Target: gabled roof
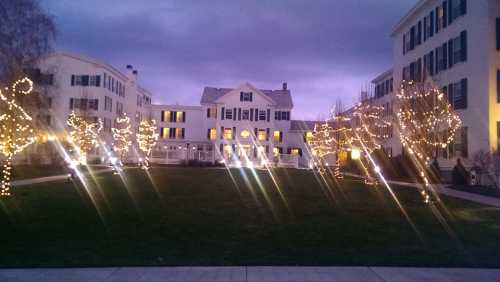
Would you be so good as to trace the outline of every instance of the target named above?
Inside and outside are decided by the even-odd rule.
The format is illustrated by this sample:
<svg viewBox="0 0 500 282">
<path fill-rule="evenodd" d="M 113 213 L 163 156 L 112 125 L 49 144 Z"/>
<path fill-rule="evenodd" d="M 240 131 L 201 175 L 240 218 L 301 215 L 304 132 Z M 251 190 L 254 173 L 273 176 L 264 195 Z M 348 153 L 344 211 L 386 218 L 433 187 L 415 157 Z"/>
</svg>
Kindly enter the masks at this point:
<svg viewBox="0 0 500 282">
<path fill-rule="evenodd" d="M 293 108 L 293 102 L 291 97 L 290 90 L 270 90 L 256 89 L 259 91 L 275 103 L 277 107 L 282 108 Z M 236 88 L 223 88 L 209 87 L 205 87 L 202 96 L 200 104 L 211 104 L 216 102 L 220 98 Z M 253 88 L 254 87 L 247 83 L 249 85 Z"/>
</svg>

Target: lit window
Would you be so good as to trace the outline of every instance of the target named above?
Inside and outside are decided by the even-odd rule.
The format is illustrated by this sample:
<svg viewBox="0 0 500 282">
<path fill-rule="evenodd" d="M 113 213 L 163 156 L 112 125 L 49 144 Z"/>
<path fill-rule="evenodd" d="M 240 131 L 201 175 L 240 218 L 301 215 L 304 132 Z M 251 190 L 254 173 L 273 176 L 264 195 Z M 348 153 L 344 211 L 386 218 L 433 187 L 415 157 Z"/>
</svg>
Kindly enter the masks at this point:
<svg viewBox="0 0 500 282">
<path fill-rule="evenodd" d="M 259 141 L 265 141 L 267 138 L 266 130 L 260 129 L 259 128 L 257 137 Z"/>
<path fill-rule="evenodd" d="M 293 148 L 292 150 L 291 148 L 290 154 L 293 155 L 299 155 L 299 149 L 295 148 Z"/>
<path fill-rule="evenodd" d="M 250 136 L 250 132 L 248 130 L 244 130 L 240 132 L 242 133 L 240 134 L 242 138 L 248 138 Z"/>
<path fill-rule="evenodd" d="M 175 135 L 177 139 L 182 139 L 184 138 L 183 129 L 181 128 L 175 128 Z"/>
<path fill-rule="evenodd" d="M 311 141 L 313 137 L 313 133 L 309 131 L 307 132 L 306 132 L 305 136 L 306 142 L 310 142 Z"/>
<path fill-rule="evenodd" d="M 215 128 L 211 128 L 210 131 L 210 140 L 215 140 L 217 137 L 217 132 Z"/>
<path fill-rule="evenodd" d="M 231 128 L 224 128 L 223 137 L 225 139 L 233 139 L 233 132 Z"/>
<path fill-rule="evenodd" d="M 279 131 L 274 131 L 273 135 L 275 143 L 276 142 L 280 142 L 282 141 L 281 139 L 282 133 Z"/>
<path fill-rule="evenodd" d="M 163 121 L 168 122 L 170 121 L 171 113 L 170 111 L 164 111 L 163 114 L 163 119 L 162 119 Z"/>
<path fill-rule="evenodd" d="M 163 128 L 162 134 L 162 138 L 168 138 L 170 133 L 170 128 Z"/>
<path fill-rule="evenodd" d="M 280 149 L 278 147 L 274 147 L 276 148 L 273 148 L 273 154 L 275 157 L 279 156 L 280 152 Z"/>
<path fill-rule="evenodd" d="M 183 112 L 179 112 L 181 111 L 177 112 L 176 113 L 176 122 L 182 122 L 183 120 Z"/>
</svg>

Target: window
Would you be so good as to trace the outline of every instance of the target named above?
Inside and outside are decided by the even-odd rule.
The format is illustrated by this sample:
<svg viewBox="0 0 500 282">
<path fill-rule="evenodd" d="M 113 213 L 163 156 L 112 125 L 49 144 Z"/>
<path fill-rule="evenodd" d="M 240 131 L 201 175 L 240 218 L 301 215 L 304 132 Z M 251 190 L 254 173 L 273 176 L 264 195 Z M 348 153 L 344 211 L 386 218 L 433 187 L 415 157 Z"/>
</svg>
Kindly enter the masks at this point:
<svg viewBox="0 0 500 282">
<path fill-rule="evenodd" d="M 251 102 L 253 97 L 252 97 L 253 95 L 252 94 L 254 93 L 250 92 L 240 92 L 240 101 L 246 101 Z"/>
<path fill-rule="evenodd" d="M 444 13 L 443 6 L 438 6 L 436 9 L 436 19 L 435 28 L 437 34 L 440 31 L 443 26 L 444 18 Z"/>
<path fill-rule="evenodd" d="M 259 113 L 259 119 L 260 121 L 265 120 L 266 120 L 266 111 L 264 110 L 260 110 Z"/>
<path fill-rule="evenodd" d="M 468 85 L 467 80 L 466 78 L 458 82 L 453 84 L 448 85 L 448 96 L 450 100 L 450 104 L 452 105 L 454 109 L 466 109 L 467 107 L 467 90 Z"/>
<path fill-rule="evenodd" d="M 276 158 L 277 157 L 281 154 L 282 154 L 282 148 L 280 147 L 274 147 L 273 150 L 273 154 Z"/>
<path fill-rule="evenodd" d="M 277 142 L 282 142 L 282 132 L 280 131 L 274 131 L 273 136 L 274 141 Z"/>
<path fill-rule="evenodd" d="M 451 18 L 450 19 L 450 23 L 459 17 L 466 14 L 466 0 L 449 0 L 449 1 L 451 8 L 449 11 L 450 13 Z"/>
<path fill-rule="evenodd" d="M 122 115 L 123 113 L 123 104 L 119 102 L 117 102 L 116 105 L 116 114 L 118 115 Z"/>
<path fill-rule="evenodd" d="M 135 115 L 135 120 L 138 124 L 139 123 L 142 121 L 142 113 L 138 111 L 137 111 Z"/>
<path fill-rule="evenodd" d="M 209 107 L 211 108 L 207 108 L 207 118 L 217 118 L 217 108 L 215 107 Z"/>
<path fill-rule="evenodd" d="M 208 136 L 210 140 L 216 140 L 217 136 L 217 133 L 216 128 L 211 128 L 210 127 Z"/>
<path fill-rule="evenodd" d="M 244 130 L 242 131 L 241 131 L 240 135 L 241 137 L 246 139 L 247 138 L 250 136 L 250 132 L 248 130 Z"/>
<path fill-rule="evenodd" d="M 230 109 L 226 109 L 225 112 L 225 118 L 230 120 L 233 119 L 233 111 Z"/>
<path fill-rule="evenodd" d="M 233 139 L 233 132 L 232 128 L 224 128 L 223 133 L 223 138 L 227 140 L 229 140 Z"/>
<path fill-rule="evenodd" d="M 110 97 L 106 96 L 105 97 L 105 101 L 104 110 L 107 111 L 112 112 L 112 99 Z"/>
<path fill-rule="evenodd" d="M 404 37 L 405 39 L 405 51 L 406 53 L 412 50 L 410 43 L 411 45 L 411 34 L 409 30 L 405 35 Z"/>
<path fill-rule="evenodd" d="M 170 137 L 170 128 L 162 128 L 161 138 L 162 136 L 162 138 L 166 138 Z"/>
<path fill-rule="evenodd" d="M 249 120 L 249 116 L 250 116 L 248 108 L 247 110 L 242 110 L 242 120 Z"/>
<path fill-rule="evenodd" d="M 142 107 L 142 96 L 138 95 L 137 96 L 137 106 Z"/>
<path fill-rule="evenodd" d="M 176 122 L 185 122 L 185 112 L 179 112 L 181 111 L 177 112 L 176 113 Z"/>
<path fill-rule="evenodd" d="M 162 111 L 162 115 L 161 120 L 163 122 L 169 122 L 171 119 L 171 112 L 169 111 Z"/>
<path fill-rule="evenodd" d="M 262 129 L 259 129 L 257 135 L 257 139 L 260 141 L 266 141 L 267 137 L 266 130 Z"/>
<path fill-rule="evenodd" d="M 103 121 L 103 128 L 105 132 L 111 132 L 111 119 L 107 118 L 104 118 Z"/>
<path fill-rule="evenodd" d="M 312 140 L 313 136 L 313 132 L 309 131 L 305 133 L 304 136 L 304 141 L 306 142 L 310 142 Z"/>
<path fill-rule="evenodd" d="M 296 148 L 291 148 L 290 150 L 290 154 L 293 155 L 299 155 L 300 153 L 300 149 Z"/>
<path fill-rule="evenodd" d="M 183 128 L 175 128 L 175 138 L 178 139 L 184 139 L 184 135 L 185 129 Z"/>
</svg>

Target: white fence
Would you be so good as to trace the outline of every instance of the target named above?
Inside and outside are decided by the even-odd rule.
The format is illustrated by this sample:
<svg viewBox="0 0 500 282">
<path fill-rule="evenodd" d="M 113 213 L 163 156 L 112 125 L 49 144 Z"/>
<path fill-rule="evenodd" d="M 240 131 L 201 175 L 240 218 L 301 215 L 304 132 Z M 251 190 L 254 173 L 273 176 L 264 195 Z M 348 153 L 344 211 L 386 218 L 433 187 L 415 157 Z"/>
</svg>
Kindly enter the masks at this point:
<svg viewBox="0 0 500 282">
<path fill-rule="evenodd" d="M 299 156 L 297 155 L 285 154 L 281 154 L 279 155 L 278 156 L 278 161 L 277 165 L 280 167 L 289 167 L 298 168 L 299 164 Z"/>
</svg>

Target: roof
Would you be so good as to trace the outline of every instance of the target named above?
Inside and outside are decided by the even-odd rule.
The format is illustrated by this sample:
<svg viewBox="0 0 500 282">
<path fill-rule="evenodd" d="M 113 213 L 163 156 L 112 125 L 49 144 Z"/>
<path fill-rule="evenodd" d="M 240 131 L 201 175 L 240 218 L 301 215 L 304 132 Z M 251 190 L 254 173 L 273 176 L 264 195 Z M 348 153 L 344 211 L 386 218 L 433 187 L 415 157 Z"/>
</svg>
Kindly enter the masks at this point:
<svg viewBox="0 0 500 282">
<path fill-rule="evenodd" d="M 153 109 L 162 110 L 202 110 L 202 107 L 200 106 L 181 105 L 170 105 L 158 104 L 154 104 L 152 105 Z"/>
<path fill-rule="evenodd" d="M 289 108 L 293 108 L 293 102 L 291 97 L 290 90 L 267 90 L 257 89 L 262 93 L 276 103 L 277 107 Z M 205 87 L 202 96 L 200 104 L 206 104 L 215 103 L 220 97 L 235 89 L 233 88 L 223 88 L 209 87 Z"/>
<path fill-rule="evenodd" d="M 424 5 L 425 4 L 431 0 L 419 0 L 405 15 L 405 16 L 401 18 L 398 22 L 393 28 L 391 32 L 391 36 L 394 36 L 403 25 L 410 19 L 412 15 L 420 10 Z"/>
<path fill-rule="evenodd" d="M 373 82 L 371 83 L 375 83 L 374 84 L 379 82 L 379 81 L 383 80 L 388 77 L 392 76 L 393 72 L 393 69 L 392 68 L 379 75 L 371 81 Z"/>
<path fill-rule="evenodd" d="M 291 123 L 290 130 L 303 131 L 309 131 L 314 129 L 315 125 L 321 123 L 320 121 L 314 121 L 296 120 L 291 120 Z"/>
</svg>

